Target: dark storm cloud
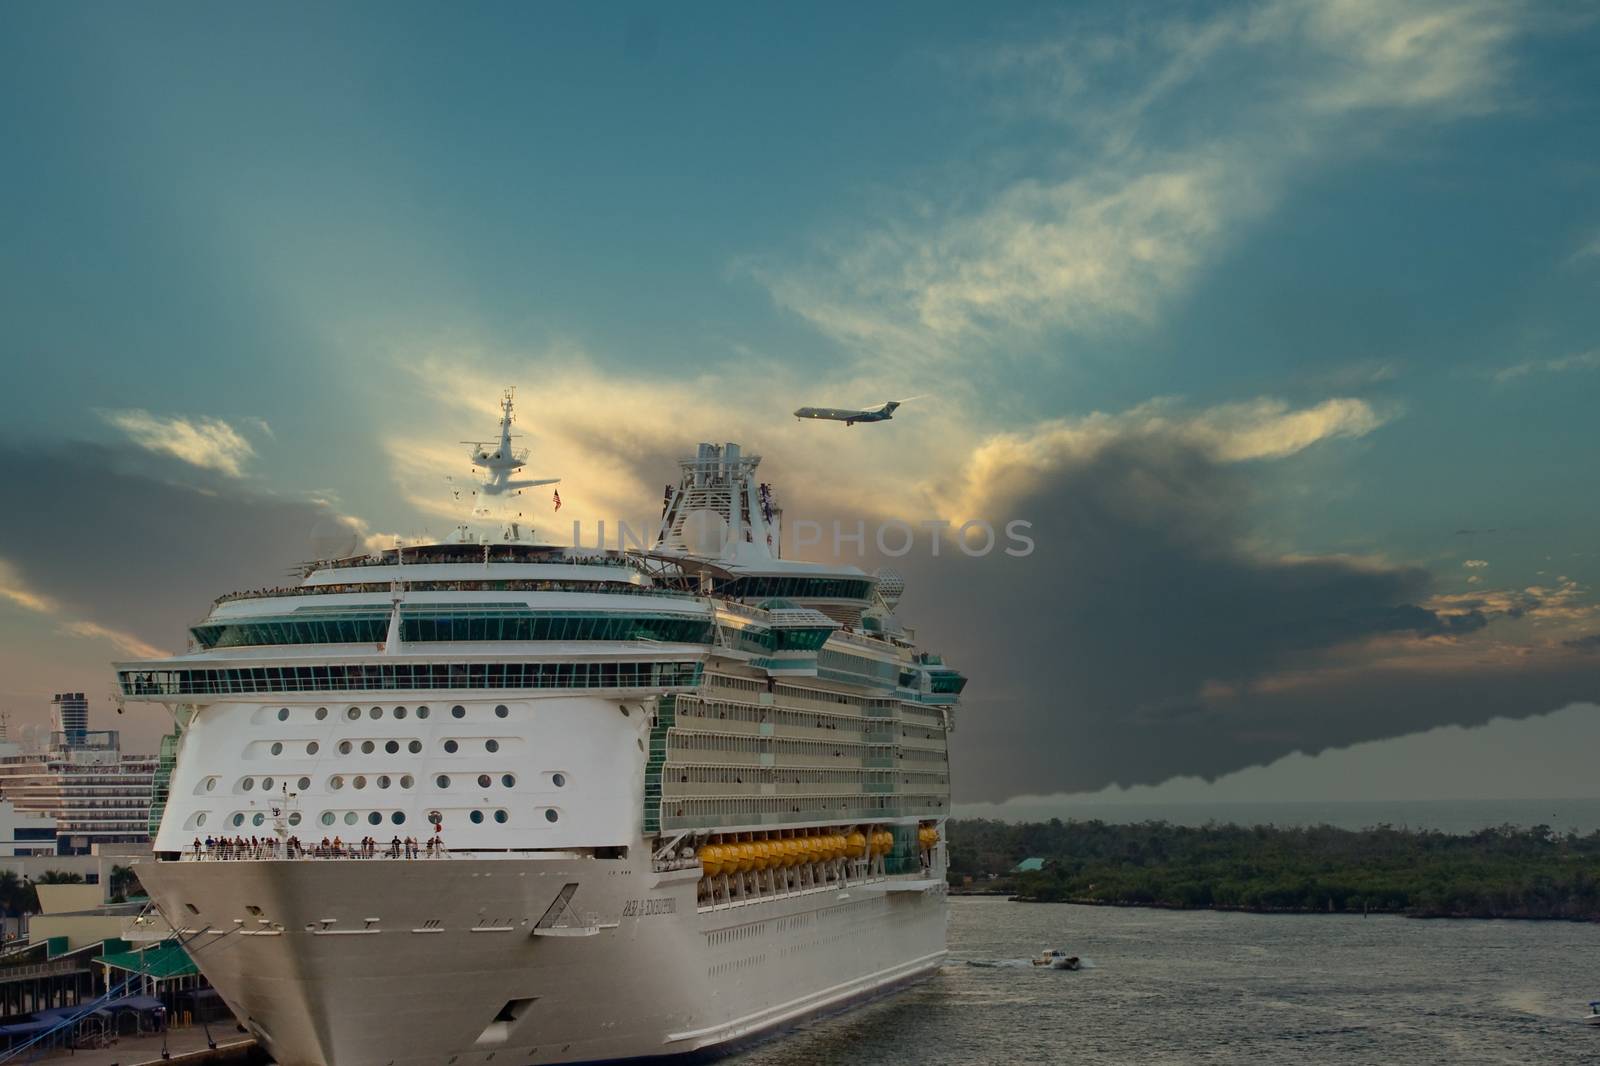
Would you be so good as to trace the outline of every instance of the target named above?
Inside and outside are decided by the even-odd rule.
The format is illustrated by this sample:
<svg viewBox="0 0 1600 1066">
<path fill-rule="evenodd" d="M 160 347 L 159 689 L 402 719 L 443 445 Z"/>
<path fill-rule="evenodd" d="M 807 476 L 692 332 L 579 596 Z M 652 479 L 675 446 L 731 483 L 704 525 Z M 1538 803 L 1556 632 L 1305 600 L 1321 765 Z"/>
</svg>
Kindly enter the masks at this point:
<svg viewBox="0 0 1600 1066">
<path fill-rule="evenodd" d="M 1567 640 L 1563 642 L 1566 647 L 1583 652 L 1600 652 L 1600 633 L 1595 633 L 1578 638 Z"/>
<path fill-rule="evenodd" d="M 130 454 L 83 442 L 64 442 L 47 450 L 0 441 L 0 480 L 9 494 L 9 505 L 0 510 L 0 554 L 33 590 L 59 602 L 63 615 L 99 623 L 168 650 L 183 650 L 187 626 L 202 617 L 214 596 L 231 589 L 284 584 L 290 567 L 311 555 L 310 534 L 318 522 L 332 517 L 326 506 L 254 493 L 238 484 L 153 457 Z"/>
<path fill-rule="evenodd" d="M 1246 548 L 1252 491 L 1248 465 L 1224 464 L 1183 441 L 1143 434 L 1063 462 L 1037 487 L 1001 504 L 1005 518 L 1029 518 L 1038 549 L 1029 558 L 966 558 L 947 547 L 942 557 L 895 560 L 910 580 L 905 613 L 926 643 L 944 647 L 972 677 L 955 747 L 958 798 L 966 801 L 1154 782 L 1179 774 L 1214 776 L 1299 750 L 1312 751 L 1439 725 L 1539 713 L 1596 691 L 1595 670 L 1550 669 L 1536 662 L 1473 678 L 1357 669 L 1332 681 L 1261 695 L 1253 682 L 1316 671 L 1328 665 L 1331 652 L 1374 637 L 1413 641 L 1470 634 L 1492 623 L 1477 603 L 1444 613 L 1424 607 L 1432 581 L 1426 570 L 1339 558 L 1275 558 Z"/>
</svg>

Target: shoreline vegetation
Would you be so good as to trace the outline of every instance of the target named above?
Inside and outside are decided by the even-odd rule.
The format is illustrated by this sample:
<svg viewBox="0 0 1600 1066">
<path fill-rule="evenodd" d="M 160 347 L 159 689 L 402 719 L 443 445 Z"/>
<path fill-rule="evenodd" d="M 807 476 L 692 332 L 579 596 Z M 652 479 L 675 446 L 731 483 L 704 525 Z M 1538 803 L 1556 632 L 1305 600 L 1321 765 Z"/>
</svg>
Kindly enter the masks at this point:
<svg viewBox="0 0 1600 1066">
<path fill-rule="evenodd" d="M 1558 834 L 1547 826 L 1500 826 L 1462 835 L 1381 825 L 1365 829 L 1223 825 L 1179 826 L 1160 821 L 1119 825 L 1095 821 L 1020 823 L 966 819 L 947 823 L 951 860 L 949 882 L 955 894 L 1004 895 L 1019 901 L 1113 906 L 1309 914 L 1394 914 L 1420 918 L 1480 918 L 1600 921 L 1600 834 Z M 1044 860 L 1042 870 L 1018 871 L 1024 859 Z"/>
</svg>

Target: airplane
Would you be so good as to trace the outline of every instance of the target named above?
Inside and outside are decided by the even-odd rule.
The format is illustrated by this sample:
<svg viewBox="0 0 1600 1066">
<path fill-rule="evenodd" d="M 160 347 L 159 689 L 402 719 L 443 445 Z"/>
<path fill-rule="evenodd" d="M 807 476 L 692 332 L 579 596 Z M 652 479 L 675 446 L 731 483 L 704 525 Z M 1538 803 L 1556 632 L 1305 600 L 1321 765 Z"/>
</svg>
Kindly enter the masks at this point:
<svg viewBox="0 0 1600 1066">
<path fill-rule="evenodd" d="M 488 479 L 480 483 L 480 490 L 486 495 L 500 495 L 525 488 L 558 483 L 560 478 L 512 480 L 511 475 L 525 465 L 527 458 L 527 449 L 512 449 L 510 428 L 513 420 L 514 387 L 509 387 L 503 392 L 501 430 L 500 439 L 497 445 L 492 442 L 462 441 L 473 448 L 469 455 L 475 469 L 482 466 L 488 473 Z"/>
<path fill-rule="evenodd" d="M 895 410 L 904 403 L 921 397 L 911 397 L 904 400 L 893 400 L 871 407 L 860 409 L 845 409 L 807 406 L 799 408 L 792 413 L 798 419 L 843 421 L 848 427 L 858 422 L 878 422 L 892 419 Z"/>
</svg>

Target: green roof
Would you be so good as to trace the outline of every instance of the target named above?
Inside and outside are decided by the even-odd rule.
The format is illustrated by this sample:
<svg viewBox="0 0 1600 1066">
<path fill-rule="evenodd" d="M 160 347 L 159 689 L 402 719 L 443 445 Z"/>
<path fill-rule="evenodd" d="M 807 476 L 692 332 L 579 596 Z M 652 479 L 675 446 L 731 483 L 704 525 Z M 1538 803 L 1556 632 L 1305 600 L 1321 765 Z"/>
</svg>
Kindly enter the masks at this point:
<svg viewBox="0 0 1600 1066">
<path fill-rule="evenodd" d="M 93 961 L 115 968 L 158 979 L 165 979 L 192 975 L 198 973 L 198 969 L 182 946 L 175 940 L 168 940 L 143 950 L 110 953 L 97 957 Z"/>
<path fill-rule="evenodd" d="M 1046 860 L 1042 858 L 1027 858 L 1020 862 L 1015 868 L 1016 872 L 1038 872 L 1043 869 Z"/>
</svg>

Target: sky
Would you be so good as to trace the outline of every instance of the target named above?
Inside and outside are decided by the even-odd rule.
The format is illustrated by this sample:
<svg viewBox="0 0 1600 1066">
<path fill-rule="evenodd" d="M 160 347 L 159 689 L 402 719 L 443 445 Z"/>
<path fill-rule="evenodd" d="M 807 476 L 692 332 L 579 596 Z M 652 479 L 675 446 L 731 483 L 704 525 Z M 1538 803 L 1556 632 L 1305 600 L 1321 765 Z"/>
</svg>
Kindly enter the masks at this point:
<svg viewBox="0 0 1600 1066">
<path fill-rule="evenodd" d="M 1237 4 L 773 5 L 271 5 L 9 3 L 0 10 L 0 406 L 0 704 L 17 730 L 43 722 L 52 691 L 86 690 L 98 722 L 148 746 L 163 726 L 146 708 L 113 714 L 111 661 L 183 648 L 185 631 L 223 590 L 277 584 L 334 529 L 376 547 L 444 535 L 461 520 L 462 442 L 493 433 L 499 390 L 513 384 L 532 476 L 561 476 L 562 514 L 525 499 L 541 537 L 570 541 L 570 521 L 648 524 L 677 457 L 701 440 L 735 440 L 760 455 L 790 519 L 911 524 L 920 535 L 904 558 L 827 543 L 797 552 L 905 574 L 904 618 L 971 677 L 953 744 L 956 797 L 976 804 L 1213 780 L 1339 750 L 1500 721 L 1559 754 L 1548 716 L 1600 693 L 1595 401 L 1600 395 L 1600 17 L 1580 6 L 1414 0 Z M 1030 522 L 1031 554 L 969 557 L 922 522 Z M 892 422 L 849 428 L 788 418 L 799 404 L 860 405 L 911 396 Z M 1496 795 L 1536 795 L 1544 773 L 1531 756 L 1480 787 Z M 1458 778 L 1417 756 L 1413 791 L 1453 794 Z M 1280 799 L 1282 778 L 1242 778 Z"/>
</svg>

